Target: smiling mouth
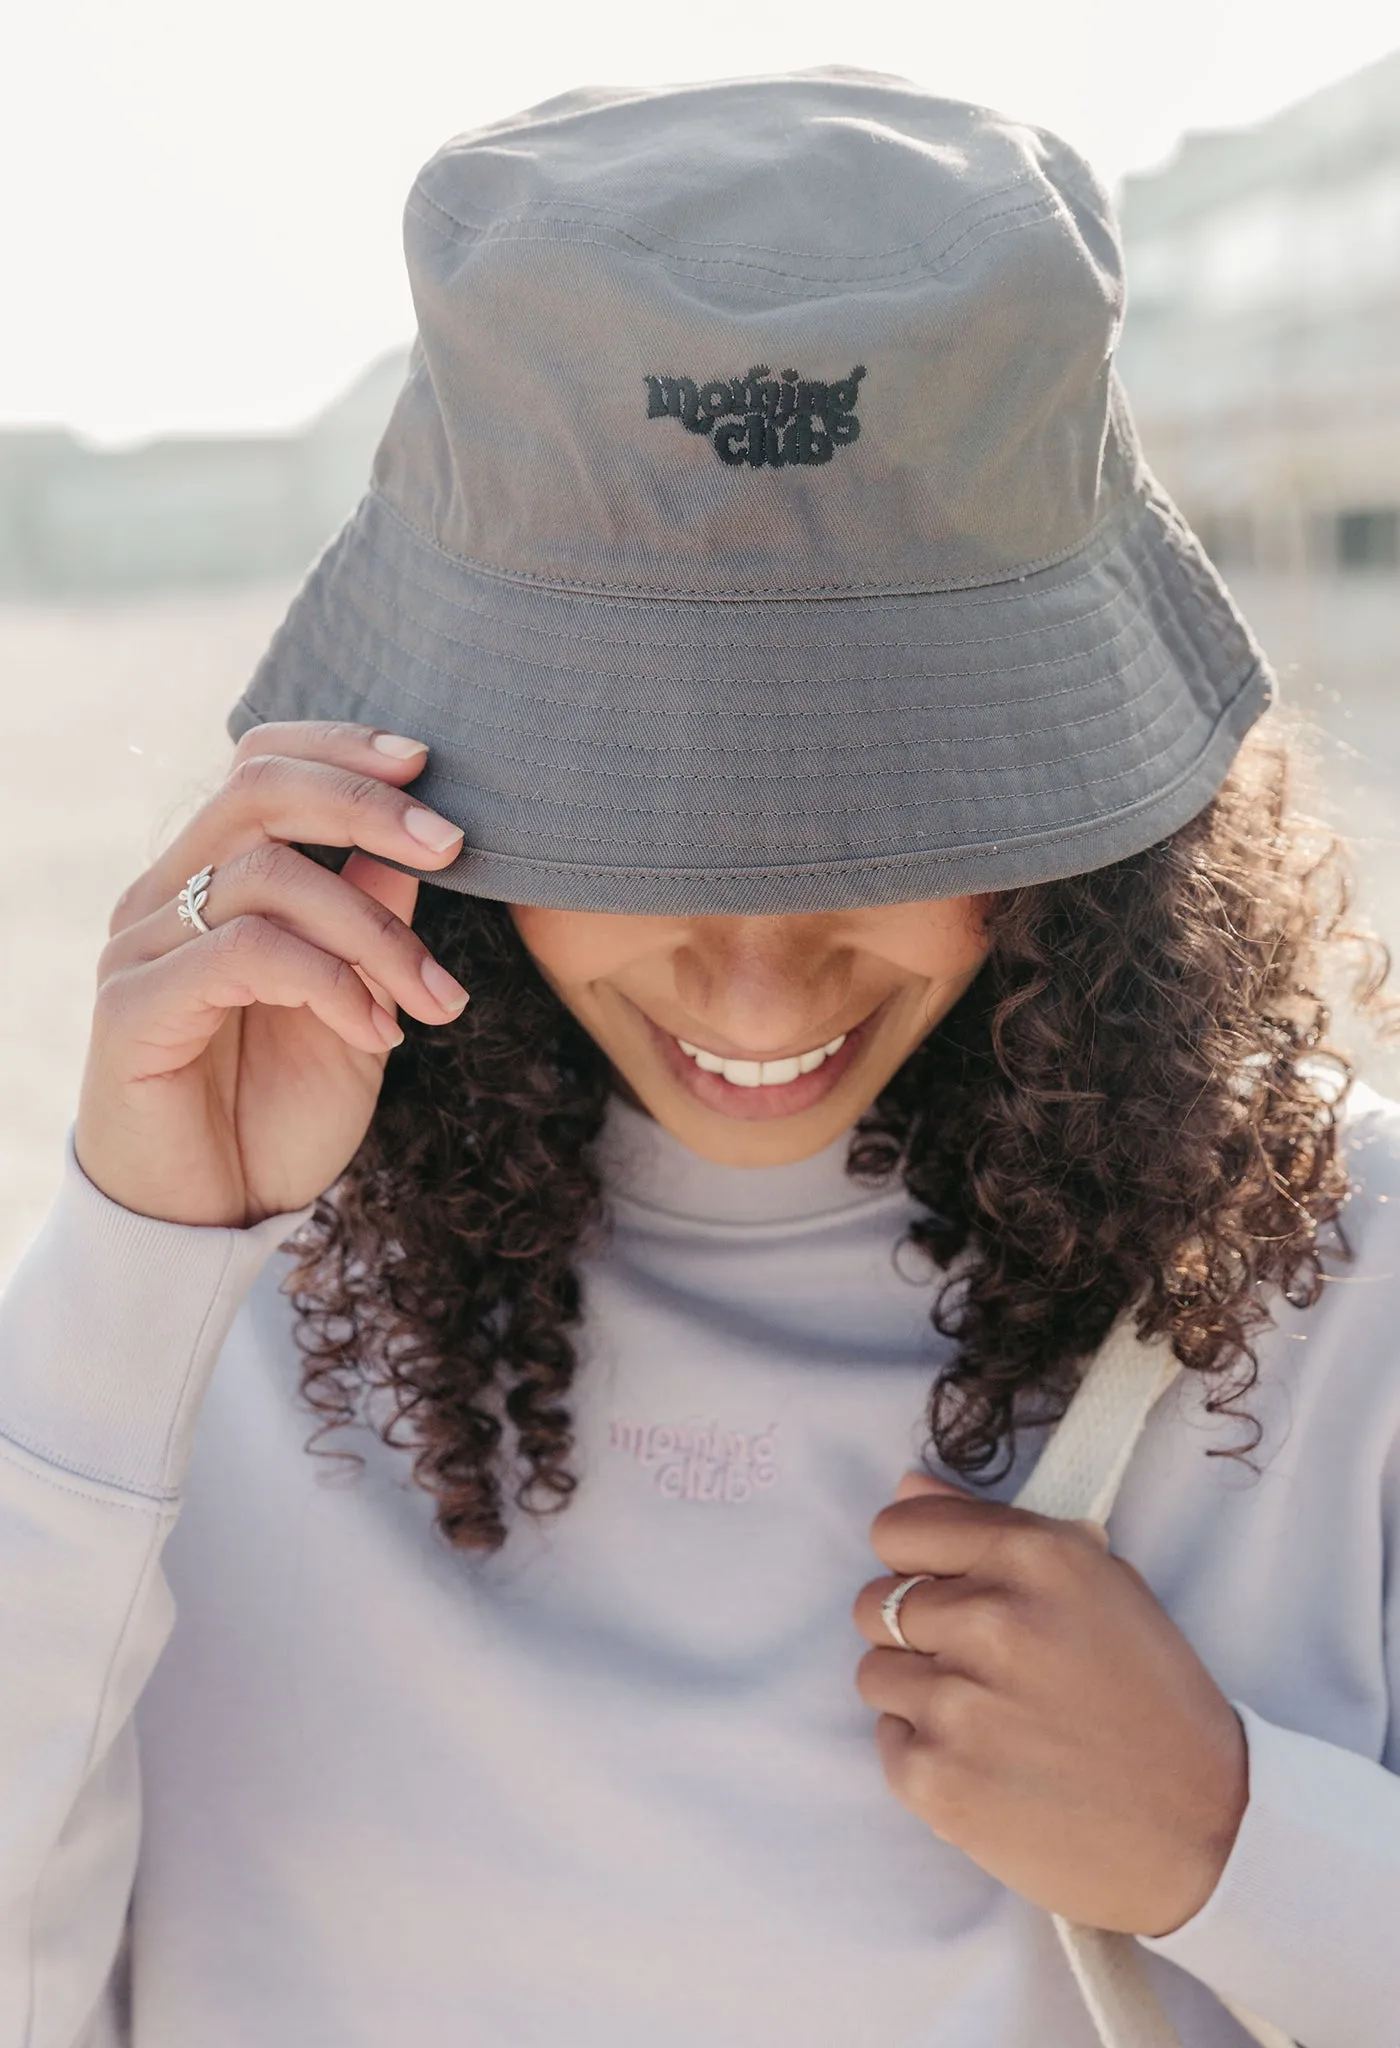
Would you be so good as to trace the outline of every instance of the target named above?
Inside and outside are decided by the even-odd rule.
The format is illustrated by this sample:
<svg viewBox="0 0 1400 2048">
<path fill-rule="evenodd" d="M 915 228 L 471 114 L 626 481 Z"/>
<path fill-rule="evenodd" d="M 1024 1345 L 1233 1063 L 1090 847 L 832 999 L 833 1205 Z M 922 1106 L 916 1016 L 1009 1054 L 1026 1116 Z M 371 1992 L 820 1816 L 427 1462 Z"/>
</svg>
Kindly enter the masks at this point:
<svg viewBox="0 0 1400 2048">
<path fill-rule="evenodd" d="M 725 1058 L 678 1038 L 673 1041 L 685 1056 L 702 1072 L 718 1076 L 732 1085 L 743 1089 L 786 1085 L 820 1068 L 844 1046 L 849 1034 L 843 1033 L 828 1043 L 798 1055 L 776 1060 L 758 1061 Z"/>
<path fill-rule="evenodd" d="M 804 1114 L 836 1090 L 864 1052 L 893 997 L 888 997 L 844 1032 L 804 1052 L 768 1060 L 734 1059 L 710 1051 L 661 1026 L 635 1004 L 630 1005 L 671 1079 L 706 1110 L 740 1122 L 765 1121 Z"/>
<path fill-rule="evenodd" d="M 643 1014 L 643 1022 L 666 1068 L 685 1091 L 709 1111 L 740 1122 L 763 1121 L 802 1114 L 818 1105 L 841 1085 L 843 1078 L 860 1057 L 886 1005 L 882 1005 L 841 1034 L 804 1052 L 773 1060 L 730 1059 L 679 1037 Z"/>
</svg>

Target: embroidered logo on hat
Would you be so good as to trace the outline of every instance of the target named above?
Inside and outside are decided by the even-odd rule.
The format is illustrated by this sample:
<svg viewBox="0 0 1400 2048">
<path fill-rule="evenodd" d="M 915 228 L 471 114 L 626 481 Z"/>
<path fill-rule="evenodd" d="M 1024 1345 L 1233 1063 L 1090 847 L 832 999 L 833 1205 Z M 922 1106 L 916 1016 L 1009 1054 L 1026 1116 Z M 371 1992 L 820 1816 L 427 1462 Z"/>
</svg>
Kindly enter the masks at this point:
<svg viewBox="0 0 1400 2048">
<path fill-rule="evenodd" d="M 390 730 L 407 718 L 431 751 L 415 795 L 463 827 L 463 850 L 432 884 L 506 902 L 651 916 L 775 916 L 1005 891 L 1106 865 L 1156 844 L 1205 807 L 1270 695 L 1268 666 L 1185 522 L 1146 467 L 1113 365 L 1125 290 L 1111 197 L 1088 165 L 1054 135 L 908 82 L 847 69 L 650 88 L 590 88 L 449 141 L 419 172 L 402 217 L 418 336 L 361 504 L 310 573 L 229 722 L 234 738 L 265 722 L 365 717 Z"/>
<path fill-rule="evenodd" d="M 700 382 L 685 376 L 647 375 L 648 418 L 676 418 L 689 432 L 711 435 L 718 459 L 731 466 L 817 465 L 830 461 L 836 448 L 857 440 L 861 427 L 854 408 L 866 367 L 858 364 L 844 380 L 826 382 L 801 378 L 795 369 L 785 369 L 775 378 L 765 363 L 752 367 L 745 376 Z"/>
</svg>

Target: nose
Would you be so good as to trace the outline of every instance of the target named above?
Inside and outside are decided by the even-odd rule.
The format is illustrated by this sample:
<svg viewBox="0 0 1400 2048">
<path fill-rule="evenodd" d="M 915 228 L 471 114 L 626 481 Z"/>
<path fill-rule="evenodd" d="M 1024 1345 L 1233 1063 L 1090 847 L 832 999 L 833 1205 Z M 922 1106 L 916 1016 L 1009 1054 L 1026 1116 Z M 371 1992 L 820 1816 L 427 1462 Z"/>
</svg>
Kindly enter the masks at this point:
<svg viewBox="0 0 1400 2048">
<path fill-rule="evenodd" d="M 822 1043 L 850 999 L 855 961 L 853 948 L 823 918 L 788 915 L 771 917 L 696 918 L 672 960 L 677 998 L 689 1015 L 705 1025 L 718 1051 L 761 1058 L 781 1056 Z"/>
</svg>

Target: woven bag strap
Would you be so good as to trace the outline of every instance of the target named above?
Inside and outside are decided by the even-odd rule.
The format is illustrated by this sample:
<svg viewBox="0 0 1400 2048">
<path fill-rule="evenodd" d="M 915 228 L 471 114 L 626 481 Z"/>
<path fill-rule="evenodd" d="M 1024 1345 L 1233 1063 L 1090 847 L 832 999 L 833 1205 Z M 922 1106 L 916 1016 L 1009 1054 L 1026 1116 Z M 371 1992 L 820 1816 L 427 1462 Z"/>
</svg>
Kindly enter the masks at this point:
<svg viewBox="0 0 1400 2048">
<path fill-rule="evenodd" d="M 1119 1320 L 1086 1370 L 1070 1404 L 1016 1500 L 1016 1506 L 1044 1515 L 1105 1523 L 1148 1414 L 1181 1369 L 1167 1341 L 1139 1339 L 1131 1316 Z M 1079 1926 L 1055 1914 L 1056 1931 L 1103 2048 L 1181 2048 L 1181 2041 L 1147 1977 L 1141 1949 L 1131 1935 Z M 1295 2048 L 1295 2044 L 1276 2027 L 1222 2000 L 1239 2025 L 1263 2048 Z"/>
</svg>

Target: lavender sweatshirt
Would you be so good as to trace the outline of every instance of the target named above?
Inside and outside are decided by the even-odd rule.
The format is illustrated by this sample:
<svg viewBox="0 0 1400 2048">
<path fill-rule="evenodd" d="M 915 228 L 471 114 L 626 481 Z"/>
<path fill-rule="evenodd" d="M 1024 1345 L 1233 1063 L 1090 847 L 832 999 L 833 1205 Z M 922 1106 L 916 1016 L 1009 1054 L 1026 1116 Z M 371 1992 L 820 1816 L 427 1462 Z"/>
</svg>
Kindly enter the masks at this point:
<svg viewBox="0 0 1400 2048">
<path fill-rule="evenodd" d="M 909 1210 L 903 1190 L 863 1191 L 843 1174 L 844 1142 L 799 1166 L 745 1171 L 702 1163 L 644 1117 L 617 1105 L 604 1147 L 614 1230 L 585 1273 L 587 1313 L 574 1396 L 580 1489 L 545 1527 L 517 1518 L 504 1551 L 487 1560 L 450 1551 L 402 1454 L 357 1431 L 363 1473 L 308 1455 L 281 1241 L 299 1216 L 243 1230 L 172 1227 L 125 1212 L 69 1165 L 62 1195 L 0 1306 L 0 2048 L 893 2048 L 1093 2048 L 1093 2035 L 1047 1918 L 931 1834 L 886 1788 L 853 1674 L 865 1647 L 849 1615 L 856 1591 L 879 1571 L 868 1526 L 920 1449 L 926 1392 L 948 1353 L 927 1322 L 933 1274 L 897 1246 Z M 1239 1423 L 1208 1416 L 1188 1374 L 1156 1405 L 1109 1527 L 1241 1711 L 1250 1747 L 1250 1805 L 1217 1891 L 1191 1922 L 1141 1947 L 1187 2048 L 1246 2048 L 1217 1991 L 1317 2048 L 1395 2048 L 1400 2018 L 1400 1109 L 1362 1096 L 1347 1136 L 1358 1184 L 1345 1220 L 1359 1258 L 1311 1312 L 1282 1310 L 1261 1351 L 1259 1474 L 1206 1452 L 1239 1442 Z M 996 1496 L 1015 1493 L 1044 1442 L 1030 1437 Z"/>
</svg>

